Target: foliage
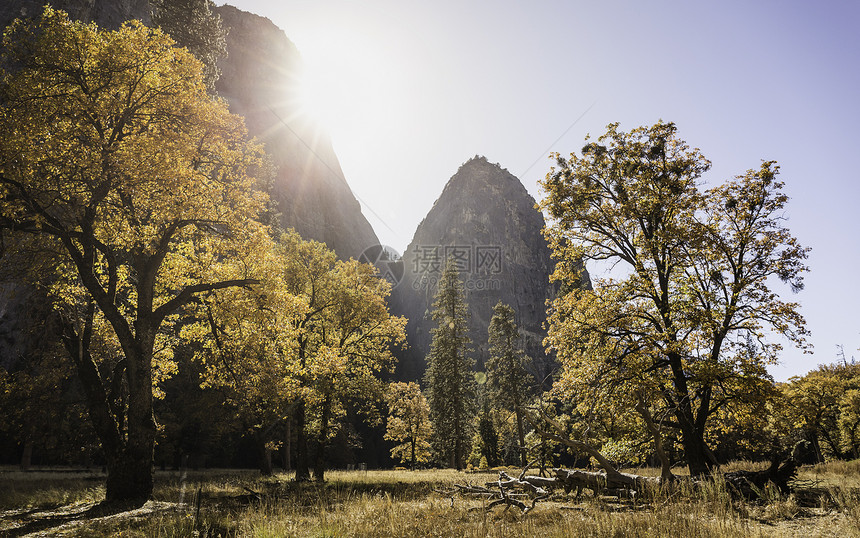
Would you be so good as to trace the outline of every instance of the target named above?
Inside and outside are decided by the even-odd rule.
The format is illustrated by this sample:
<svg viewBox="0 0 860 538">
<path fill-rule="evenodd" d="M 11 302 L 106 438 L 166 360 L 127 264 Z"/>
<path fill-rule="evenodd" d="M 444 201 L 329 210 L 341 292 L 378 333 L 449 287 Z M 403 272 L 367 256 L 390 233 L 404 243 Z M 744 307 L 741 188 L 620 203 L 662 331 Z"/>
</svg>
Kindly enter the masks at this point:
<svg viewBox="0 0 860 538">
<path fill-rule="evenodd" d="M 526 369 L 527 360 L 518 345 L 520 337 L 514 318 L 515 314 L 514 309 L 500 302 L 494 308 L 488 329 L 488 341 L 490 348 L 490 356 L 486 363 L 487 377 L 487 397 L 495 409 L 504 409 L 515 413 L 521 465 L 526 466 L 525 435 L 522 413 L 522 407 L 527 400 L 530 377 Z"/>
<path fill-rule="evenodd" d="M 472 420 L 477 409 L 477 385 L 473 373 L 474 359 L 469 356 L 468 313 L 463 285 L 459 278 L 453 258 L 449 258 L 439 282 L 432 314 L 436 327 L 431 330 L 432 339 L 425 380 L 433 425 L 436 432 L 436 449 L 439 455 L 459 470 L 463 468 L 474 426 Z"/>
<path fill-rule="evenodd" d="M 559 262 L 553 278 L 565 282 L 577 277 L 579 260 L 614 263 L 614 277 L 596 279 L 594 290 L 572 290 L 553 301 L 547 346 L 557 353 L 563 368 L 557 387 L 566 394 L 583 385 L 635 399 L 646 423 L 655 416 L 672 417 L 665 425 L 679 429 L 687 461 L 692 474 L 706 473 L 714 462 L 705 440 L 710 418 L 722 408 L 765 398 L 772 383 L 765 366 L 776 362 L 781 346 L 766 339 L 770 331 L 805 349 L 806 328 L 796 303 L 785 302 L 770 288 L 775 277 L 800 290 L 807 252 L 782 224 L 787 198 L 777 177 L 779 169 L 773 161 L 710 190 L 702 191 L 696 182 L 711 165 L 698 151 L 677 138 L 674 124 L 660 122 L 625 133 L 612 123 L 605 134 L 565 160 L 556 154 L 557 164 L 541 184 L 547 195 L 540 205 L 551 217 L 545 233 Z M 659 423 L 648 429 L 659 440 Z M 609 397 L 605 402 L 613 407 L 619 402 Z"/>
<path fill-rule="evenodd" d="M 317 448 L 315 468 L 316 478 L 322 481 L 324 469 L 324 450 L 328 437 L 334 433 L 329 427 L 343 412 L 347 400 L 360 404 L 365 415 L 373 417 L 377 409 L 370 404 L 383 399 L 384 386 L 378 376 L 383 371 L 393 371 L 395 361 L 392 351 L 392 345 L 402 345 L 405 341 L 405 318 L 391 316 L 386 303 L 392 286 L 384 279 L 379 277 L 372 265 L 360 263 L 354 260 L 337 261 L 333 252 L 326 249 L 324 244 L 301 240 L 294 231 L 286 235 L 286 260 L 284 272 L 288 290 L 302 299 L 304 310 L 294 321 L 294 329 L 299 332 L 296 341 L 301 401 L 317 413 Z"/>
<path fill-rule="evenodd" d="M 416 382 L 395 382 L 388 385 L 387 400 L 389 412 L 384 439 L 400 443 L 391 449 L 391 455 L 404 463 L 409 462 L 413 471 L 417 464 L 430 462 L 432 456 L 430 440 L 433 434 L 432 425 L 430 421 L 430 407 Z"/>
<path fill-rule="evenodd" d="M 853 363 L 840 363 L 829 365 L 822 365 L 803 376 L 795 376 L 779 386 L 782 397 L 777 419 L 783 435 L 798 431 L 798 437 L 811 443 L 817 460 L 822 463 L 826 459 L 848 459 L 857 456 L 860 446 L 858 436 L 860 426 L 860 365 Z"/>
<path fill-rule="evenodd" d="M 213 293 L 201 304 L 208 322 L 195 328 L 196 334 L 206 342 L 200 358 L 206 366 L 205 384 L 229 389 L 231 403 L 241 410 L 262 444 L 271 443 L 269 432 L 299 410 L 303 415 L 306 409 L 314 413 L 317 442 L 317 461 L 314 468 L 318 478 L 322 480 L 325 446 L 337 429 L 332 427 L 344 413 L 347 400 L 363 403 L 368 414 L 375 410 L 368 402 L 382 399 L 383 388 L 378 373 L 394 368 L 390 346 L 405 341 L 404 319 L 391 316 L 385 303 L 391 286 L 376 275 L 372 266 L 351 260 L 342 262 L 322 243 L 302 240 L 294 230 L 283 233 L 271 255 L 255 273 L 262 279 L 254 290 L 233 289 Z M 311 426 L 300 421 L 301 435 Z"/>
<path fill-rule="evenodd" d="M 247 262 L 270 248 L 267 230 L 256 220 L 265 209 L 266 195 L 257 188 L 254 174 L 262 159 L 262 148 L 247 142 L 243 121 L 207 95 L 201 79 L 201 63 L 161 32 L 132 22 L 113 32 L 70 21 L 65 14 L 48 8 L 32 26 L 17 20 L 4 34 L 2 65 L 8 66 L 0 81 L 0 190 L 2 227 L 58 253 L 52 268 L 57 278 L 52 291 L 63 322 L 64 344 L 77 368 L 87 397 L 91 417 L 109 462 L 107 497 L 138 499 L 149 497 L 155 425 L 152 419 L 153 385 L 174 370 L 171 351 L 175 335 L 171 326 L 179 309 L 207 291 L 254 284 Z M 114 364 L 109 373 L 99 366 L 107 361 Z"/>
<path fill-rule="evenodd" d="M 188 312 L 199 321 L 184 326 L 181 333 L 182 340 L 200 343 L 194 358 L 201 364 L 201 387 L 223 390 L 225 398 L 224 403 L 236 410 L 245 429 L 253 433 L 261 452 L 261 471 L 270 474 L 271 470 L 266 448 L 276 446 L 273 435 L 280 425 L 289 418 L 290 409 L 299 396 L 300 387 L 298 365 L 295 359 L 297 338 L 296 319 L 304 313 L 304 300 L 287 289 L 284 261 L 290 257 L 293 245 L 284 234 L 281 241 L 257 258 L 249 269 L 259 281 L 254 288 L 231 288 L 214 291 L 192 305 Z"/>
<path fill-rule="evenodd" d="M 81 395 L 68 362 L 59 357 L 63 350 L 50 348 L 40 353 L 34 353 L 22 358 L 21 364 L 8 371 L 0 366 L 0 415 L 3 419 L 0 423 L 0 436 L 3 450 L 8 451 L 4 459 L 20 455 L 20 467 L 25 470 L 32 463 L 46 463 L 87 464 L 92 462 L 97 453 L 97 448 L 92 441 L 93 432 L 86 420 L 86 410 L 80 401 Z M 10 458 L 6 463 L 13 463 Z"/>
<path fill-rule="evenodd" d="M 220 17 L 214 10 L 216 6 L 212 0 L 150 0 L 153 22 L 163 31 L 172 37 L 178 46 L 185 47 L 198 59 L 203 63 L 203 78 L 209 92 L 215 94 L 215 83 L 221 74 L 217 64 L 218 60 L 227 55 L 226 40 L 227 31 L 222 25 Z"/>
</svg>

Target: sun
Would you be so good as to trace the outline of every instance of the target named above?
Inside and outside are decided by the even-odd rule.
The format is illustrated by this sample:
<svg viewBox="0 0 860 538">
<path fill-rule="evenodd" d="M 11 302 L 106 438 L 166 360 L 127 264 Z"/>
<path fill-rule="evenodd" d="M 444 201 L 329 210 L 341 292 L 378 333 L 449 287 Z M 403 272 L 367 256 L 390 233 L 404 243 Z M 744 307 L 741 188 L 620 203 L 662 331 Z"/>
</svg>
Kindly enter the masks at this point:
<svg viewBox="0 0 860 538">
<path fill-rule="evenodd" d="M 303 64 L 296 96 L 299 114 L 323 128 L 336 140 L 344 142 L 352 138 L 365 136 L 378 125 L 390 121 L 397 105 L 393 69 L 386 54 L 380 50 L 380 46 L 361 34 L 343 29 L 315 37 L 311 35 L 296 43 L 303 60 Z"/>
</svg>

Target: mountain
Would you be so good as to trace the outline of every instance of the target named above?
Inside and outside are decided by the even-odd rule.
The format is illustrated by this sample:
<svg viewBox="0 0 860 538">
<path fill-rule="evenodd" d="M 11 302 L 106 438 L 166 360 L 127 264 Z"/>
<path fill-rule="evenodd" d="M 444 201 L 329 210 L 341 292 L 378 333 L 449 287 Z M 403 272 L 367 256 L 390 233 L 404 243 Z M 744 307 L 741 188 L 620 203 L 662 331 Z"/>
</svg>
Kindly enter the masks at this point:
<svg viewBox="0 0 860 538">
<path fill-rule="evenodd" d="M 53 7 L 67 12 L 72 19 L 88 22 L 95 22 L 103 28 L 118 29 L 124 21 L 135 19 L 140 20 L 147 24 L 151 22 L 151 8 L 148 0 L 5 0 L 0 8 L 0 28 L 4 28 L 13 20 L 20 17 L 32 17 L 40 15 L 44 5 L 49 4 Z"/>
<path fill-rule="evenodd" d="M 430 315 L 436 290 L 435 281 L 440 276 L 448 255 L 453 255 L 461 266 L 460 276 L 464 283 L 470 314 L 470 335 L 479 371 L 489 355 L 487 331 L 494 306 L 500 300 L 514 308 L 523 339 L 523 348 L 529 356 L 535 359 L 533 373 L 541 381 L 552 368 L 552 360 L 546 356 L 542 343 L 545 334 L 546 302 L 554 297 L 555 288 L 548 280 L 554 266 L 547 243 L 541 233 L 545 219 L 535 207 L 535 201 L 516 177 L 498 165 L 477 156 L 464 163 L 448 182 L 428 214 L 419 225 L 403 259 L 403 275 L 392 295 L 392 311 L 408 318 L 407 332 L 410 349 L 403 353 L 397 376 L 403 379 L 417 379 L 423 374 L 431 340 L 430 329 L 435 327 Z M 586 272 L 583 285 L 591 286 Z"/>
<path fill-rule="evenodd" d="M 276 167 L 273 194 L 284 227 L 292 227 L 304 238 L 324 242 L 342 258 L 357 257 L 365 249 L 379 242 L 371 226 L 362 214 L 360 206 L 346 181 L 328 136 L 301 114 L 295 97 L 301 73 L 301 58 L 295 46 L 279 28 L 266 18 L 226 5 L 215 9 L 229 33 L 227 39 L 228 56 L 219 62 L 222 74 L 216 85 L 218 93 L 228 101 L 231 112 L 244 116 L 250 133 L 263 142 Z"/>
</svg>

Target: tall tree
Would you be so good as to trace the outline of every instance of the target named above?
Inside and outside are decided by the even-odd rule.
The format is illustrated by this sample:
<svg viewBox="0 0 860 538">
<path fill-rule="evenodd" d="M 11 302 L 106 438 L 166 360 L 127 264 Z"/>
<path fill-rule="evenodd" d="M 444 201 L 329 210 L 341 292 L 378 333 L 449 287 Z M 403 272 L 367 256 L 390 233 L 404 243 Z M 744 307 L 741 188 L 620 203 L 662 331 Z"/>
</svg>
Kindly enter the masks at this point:
<svg viewBox="0 0 860 538">
<path fill-rule="evenodd" d="M 223 28 L 220 17 L 214 10 L 216 6 L 212 0 L 150 0 L 153 23 L 175 40 L 178 46 L 185 47 L 198 59 L 203 63 L 203 73 L 204 81 L 210 93 L 215 93 L 215 83 L 221 74 L 217 64 L 218 60 L 227 55 L 226 40 L 227 30 Z"/>
<path fill-rule="evenodd" d="M 201 342 L 195 357 L 203 367 L 201 387 L 223 390 L 226 396 L 225 404 L 236 410 L 247 432 L 253 437 L 258 449 L 260 470 L 265 475 L 272 474 L 271 450 L 278 441 L 273 435 L 283 429 L 299 396 L 300 387 L 298 366 L 295 360 L 298 332 L 294 321 L 305 313 L 304 298 L 293 294 L 286 286 L 284 264 L 296 243 L 285 233 L 268 255 L 258 258 L 259 265 L 250 269 L 260 281 L 253 289 L 231 288 L 212 292 L 190 307 L 195 310 L 198 323 L 184 325 L 182 332 L 183 339 Z"/>
<path fill-rule="evenodd" d="M 384 386 L 378 375 L 394 366 L 391 345 L 400 345 L 405 339 L 405 319 L 390 315 L 386 302 L 391 285 L 376 274 L 373 266 L 352 260 L 342 261 L 322 243 L 304 240 L 292 229 L 281 235 L 274 254 L 255 272 L 262 281 L 252 290 L 220 290 L 199 303 L 208 321 L 202 332 L 199 324 L 194 331 L 207 345 L 200 357 L 207 365 L 206 384 L 229 389 L 232 402 L 246 415 L 263 454 L 272 441 L 266 432 L 282 421 L 294 420 L 296 424 L 296 479 L 302 481 L 310 478 L 309 435 L 316 433 L 314 470 L 316 480 L 324 480 L 326 447 L 349 400 L 371 417 L 375 408 L 368 401 L 383 399 Z"/>
<path fill-rule="evenodd" d="M 267 230 L 255 220 L 265 209 L 266 197 L 258 188 L 252 174 L 261 160 L 262 149 L 247 142 L 242 119 L 229 114 L 224 104 L 209 98 L 202 82 L 201 63 L 161 32 L 132 22 L 113 32 L 70 21 L 65 14 L 48 8 L 32 26 L 18 21 L 4 35 L 1 64 L 8 67 L 0 83 L 0 216 L 4 228 L 49 244 L 61 254 L 54 263 L 59 277 L 53 290 L 63 319 L 63 340 L 84 386 L 90 415 L 108 462 L 106 500 L 142 502 L 151 495 L 153 450 L 156 431 L 152 409 L 153 385 L 171 370 L 169 317 L 204 292 L 255 283 L 242 261 L 270 248 Z M 113 358 L 115 366 L 107 373 L 101 361 Z M 111 397 L 121 387 L 122 398 Z"/>
<path fill-rule="evenodd" d="M 527 451 L 525 443 L 523 408 L 526 402 L 530 374 L 525 369 L 526 358 L 518 346 L 520 337 L 515 320 L 515 313 L 512 307 L 500 302 L 494 308 L 488 331 L 488 340 L 490 347 L 490 356 L 486 364 L 487 374 L 487 396 L 495 408 L 511 411 L 515 414 L 520 457 L 522 466 L 527 465 Z"/>
<path fill-rule="evenodd" d="M 359 410 L 372 419 L 377 420 L 376 408 L 366 404 L 384 399 L 384 385 L 379 376 L 383 372 L 393 372 L 395 361 L 391 348 L 405 341 L 405 318 L 391 316 L 386 302 L 390 292 L 391 284 L 378 275 L 374 266 L 351 260 L 337 262 L 332 277 L 333 287 L 319 292 L 330 297 L 322 301 L 328 305 L 313 324 L 304 324 L 302 329 L 307 339 L 312 340 L 313 353 L 307 357 L 305 377 L 308 389 L 306 401 L 312 404 L 317 413 L 318 423 L 314 477 L 319 482 L 323 481 L 326 467 L 326 449 L 336 418 L 343 415 L 347 400 L 359 404 Z"/>
<path fill-rule="evenodd" d="M 408 461 L 412 470 L 415 470 L 417 464 L 430 461 L 431 455 L 431 446 L 430 441 L 433 431 L 430 419 L 430 410 L 429 405 L 418 384 L 414 382 L 395 382 L 390 385 L 387 394 L 387 400 L 389 412 L 384 439 L 400 443 L 391 449 L 391 455 L 404 463 Z"/>
<path fill-rule="evenodd" d="M 784 336 L 799 347 L 805 347 L 806 328 L 796 303 L 782 301 L 771 287 L 774 276 L 796 289 L 801 288 L 807 252 L 782 224 L 786 198 L 773 161 L 703 193 L 696 181 L 711 165 L 701 154 L 676 137 L 675 124 L 659 122 L 624 134 L 615 123 L 595 142 L 586 143 L 580 156 L 561 157 L 542 183 L 547 195 L 540 206 L 552 217 L 545 233 L 560 261 L 554 278 L 568 280 L 578 260 L 614 262 L 618 277 L 600 279 L 594 290 L 574 290 L 554 301 L 547 344 L 556 351 L 564 367 L 560 383 L 578 379 L 612 388 L 625 387 L 642 399 L 644 411 L 658 399 L 675 420 L 672 425 L 680 430 L 690 474 L 706 474 L 714 463 L 704 438 L 709 419 L 715 412 L 741 398 L 748 401 L 771 383 L 765 367 L 775 362 L 781 347 L 765 338 L 768 330 Z M 749 339 L 757 343 L 756 353 L 749 353 Z"/>
<path fill-rule="evenodd" d="M 439 282 L 433 307 L 432 318 L 437 326 L 431 330 L 432 340 L 425 377 L 432 420 L 436 434 L 436 451 L 458 470 L 462 470 L 474 429 L 474 416 L 477 410 L 477 384 L 474 377 L 474 359 L 469 356 L 468 313 L 463 285 L 459 278 L 454 258 L 449 258 Z"/>
</svg>

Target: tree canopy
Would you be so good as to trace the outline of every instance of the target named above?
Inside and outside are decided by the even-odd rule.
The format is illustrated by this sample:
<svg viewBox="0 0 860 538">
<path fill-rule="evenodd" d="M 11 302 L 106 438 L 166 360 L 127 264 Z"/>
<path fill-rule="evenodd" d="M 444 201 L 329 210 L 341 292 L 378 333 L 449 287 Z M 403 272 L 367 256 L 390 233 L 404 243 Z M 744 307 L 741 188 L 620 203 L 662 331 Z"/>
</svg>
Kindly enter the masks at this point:
<svg viewBox="0 0 860 538">
<path fill-rule="evenodd" d="M 292 229 L 281 235 L 271 254 L 255 272 L 261 280 L 251 291 L 237 288 L 216 291 L 198 303 L 200 323 L 185 328 L 183 334 L 204 344 L 197 358 L 205 364 L 204 385 L 226 388 L 232 404 L 245 415 L 247 425 L 263 448 L 274 443 L 269 433 L 281 422 L 295 420 L 297 437 L 297 474 L 300 479 L 309 478 L 308 435 L 316 433 L 314 472 L 318 481 L 324 479 L 326 446 L 348 404 L 353 403 L 367 415 L 377 419 L 373 403 L 383 401 L 385 388 L 378 374 L 391 371 L 395 365 L 391 347 L 405 342 L 405 319 L 391 315 L 386 304 L 391 285 L 377 274 L 373 266 L 352 260 L 342 261 L 322 243 L 304 240 Z"/>
<path fill-rule="evenodd" d="M 704 437 L 710 416 L 735 402 L 758 398 L 773 384 L 765 368 L 779 359 L 780 344 L 767 337 L 774 333 L 803 348 L 807 329 L 796 303 L 782 301 L 773 288 L 775 278 L 787 283 L 794 291 L 801 288 L 807 252 L 784 226 L 784 209 L 788 200 L 777 177 L 780 168 L 772 161 L 707 191 L 698 182 L 711 163 L 677 137 L 675 125 L 660 122 L 625 133 L 612 123 L 605 134 L 566 159 L 556 154 L 557 163 L 541 184 L 547 195 L 540 205 L 551 217 L 545 233 L 559 261 L 554 279 L 570 281 L 579 260 L 614 263 L 613 276 L 597 279 L 593 290 L 573 290 L 557 298 L 552 305 L 547 345 L 557 353 L 563 367 L 558 389 L 569 394 L 581 386 L 602 387 L 604 392 L 635 396 L 644 420 L 667 411 L 673 418 L 666 425 L 680 430 L 685 454 L 692 475 L 707 472 L 714 461 Z"/>
<path fill-rule="evenodd" d="M 171 371 L 170 320 L 180 308 L 205 292 L 256 283 L 245 262 L 270 249 L 268 230 L 259 221 L 268 200 L 254 175 L 262 160 L 262 148 L 247 141 L 243 120 L 228 113 L 225 104 L 210 98 L 202 81 L 202 64 L 162 32 L 131 21 L 117 31 L 102 31 L 98 27 L 70 21 L 65 13 L 46 8 L 41 18 L 30 25 L 17 20 L 4 34 L 0 88 L 0 223 L 4 229 L 57 254 L 51 269 L 57 274 L 52 291 L 63 320 L 64 342 L 84 385 L 92 419 L 108 460 L 107 499 L 147 499 L 152 489 L 151 464 L 156 429 L 152 414 L 153 383 Z M 116 408 L 109 394 L 111 387 L 126 387 L 126 405 Z M 106 378 L 103 361 L 114 362 Z"/>
<path fill-rule="evenodd" d="M 218 60 L 227 55 L 226 40 L 227 31 L 222 25 L 220 17 L 214 10 L 216 6 L 212 0 L 150 0 L 153 22 L 161 29 L 175 40 L 178 46 L 185 47 L 198 59 L 203 63 L 203 73 L 204 81 L 210 94 L 215 92 L 215 83 L 221 74 L 217 64 Z"/>
</svg>

